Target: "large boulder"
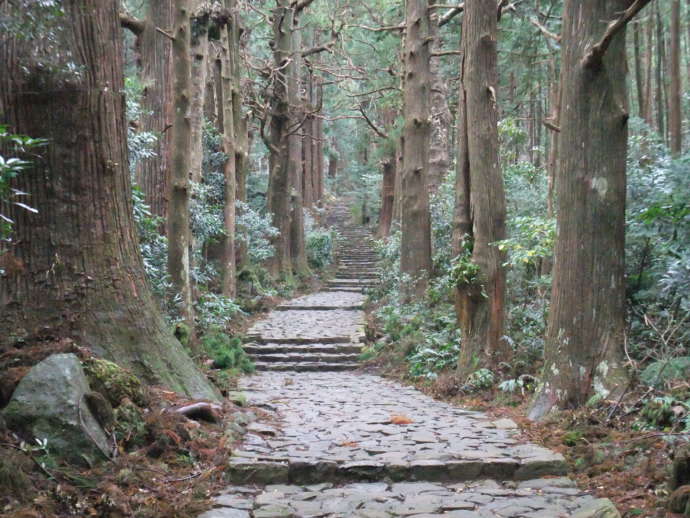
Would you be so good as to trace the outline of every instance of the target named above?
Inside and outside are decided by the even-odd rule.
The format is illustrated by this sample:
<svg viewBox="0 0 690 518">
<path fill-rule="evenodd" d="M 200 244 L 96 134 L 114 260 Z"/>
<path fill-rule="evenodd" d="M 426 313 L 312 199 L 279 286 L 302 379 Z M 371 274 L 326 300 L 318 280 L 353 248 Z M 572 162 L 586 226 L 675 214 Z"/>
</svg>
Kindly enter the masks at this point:
<svg viewBox="0 0 690 518">
<path fill-rule="evenodd" d="M 73 463 L 82 464 L 90 464 L 108 455 L 110 448 L 106 434 L 89 407 L 88 401 L 91 394 L 89 385 L 80 361 L 74 354 L 55 354 L 35 365 L 19 383 L 3 413 L 8 426 L 22 435 L 37 439 L 47 439 L 47 449 L 54 455 Z"/>
</svg>

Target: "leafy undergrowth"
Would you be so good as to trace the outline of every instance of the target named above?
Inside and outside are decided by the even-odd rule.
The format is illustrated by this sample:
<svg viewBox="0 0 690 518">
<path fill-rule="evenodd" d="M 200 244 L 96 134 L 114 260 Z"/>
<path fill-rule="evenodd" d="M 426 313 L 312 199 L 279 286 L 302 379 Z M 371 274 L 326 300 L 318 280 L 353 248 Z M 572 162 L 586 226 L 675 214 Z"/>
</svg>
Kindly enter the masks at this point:
<svg viewBox="0 0 690 518">
<path fill-rule="evenodd" d="M 657 421 L 664 411 L 650 412 L 650 391 L 630 392 L 621 402 L 603 400 L 582 409 L 563 411 L 553 415 L 543 422 L 535 423 L 526 418 L 530 400 L 530 393 L 507 393 L 494 386 L 486 389 L 469 391 L 463 390 L 451 371 L 447 371 L 434 380 L 410 377 L 408 365 L 395 359 L 380 357 L 369 362 L 369 366 L 384 370 L 384 375 L 412 385 L 431 396 L 473 410 L 483 411 L 492 416 L 512 419 L 519 425 L 523 438 L 563 454 L 571 468 L 571 475 L 582 488 L 601 498 L 609 498 L 614 502 L 624 518 L 640 517 L 657 518 L 679 516 L 666 511 L 669 494 L 667 487 L 674 453 L 687 444 L 690 436 L 670 424 Z M 677 408 L 669 408 L 669 412 L 682 410 Z"/>
</svg>

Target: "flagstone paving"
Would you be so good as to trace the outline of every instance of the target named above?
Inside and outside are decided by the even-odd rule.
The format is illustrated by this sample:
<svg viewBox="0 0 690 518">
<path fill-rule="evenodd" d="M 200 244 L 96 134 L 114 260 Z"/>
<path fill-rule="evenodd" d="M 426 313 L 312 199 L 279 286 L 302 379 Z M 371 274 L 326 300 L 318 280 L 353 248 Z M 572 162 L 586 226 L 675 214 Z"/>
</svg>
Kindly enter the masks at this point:
<svg viewBox="0 0 690 518">
<path fill-rule="evenodd" d="M 265 417 L 249 425 L 244 441 L 234 452 L 226 471 L 230 486 L 214 499 L 214 508 L 201 518 L 388 517 L 521 518 L 615 518 L 620 516 L 607 500 L 599 500 L 579 490 L 565 475 L 568 467 L 561 455 L 522 440 L 515 423 L 438 402 L 416 390 L 378 376 L 356 370 L 364 336 L 363 289 L 375 283 L 375 256 L 368 244 L 366 230 L 343 225 L 338 251 L 340 280 L 331 282 L 327 290 L 285 303 L 252 328 L 245 348 L 262 372 L 241 380 L 240 386 L 249 403 L 265 409 Z M 338 207 L 333 221 L 344 221 L 347 209 Z M 360 280 L 347 272 L 364 272 Z"/>
</svg>

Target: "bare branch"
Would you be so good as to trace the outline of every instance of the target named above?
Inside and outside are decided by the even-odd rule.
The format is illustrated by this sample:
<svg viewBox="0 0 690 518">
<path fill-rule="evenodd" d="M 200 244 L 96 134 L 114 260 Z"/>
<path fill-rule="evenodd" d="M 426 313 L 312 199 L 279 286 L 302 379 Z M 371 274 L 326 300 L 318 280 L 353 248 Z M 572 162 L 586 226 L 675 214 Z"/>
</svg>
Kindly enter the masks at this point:
<svg viewBox="0 0 690 518">
<path fill-rule="evenodd" d="M 120 25 L 124 28 L 129 30 L 136 36 L 140 36 L 144 32 L 145 28 L 145 22 L 133 16 L 128 13 L 123 11 L 119 14 L 120 21 Z"/>
<path fill-rule="evenodd" d="M 446 51 L 442 51 L 432 52 L 431 55 L 433 57 L 437 57 L 449 55 L 462 55 L 464 51 L 460 50 L 450 50 Z"/>
<path fill-rule="evenodd" d="M 439 18 L 438 26 L 441 27 L 445 25 L 451 21 L 456 16 L 464 11 L 464 3 L 452 8 Z"/>
<path fill-rule="evenodd" d="M 363 25 L 354 25 L 350 24 L 348 27 L 360 28 L 366 30 L 374 32 L 395 31 L 402 31 L 406 28 L 405 24 L 400 24 L 392 26 L 372 27 L 367 26 Z"/>
<path fill-rule="evenodd" d="M 315 1 L 313 0 L 299 0 L 297 1 L 293 1 L 292 3 L 292 7 L 293 7 L 295 11 L 295 15 L 299 14 L 300 12 L 306 8 L 312 3 Z"/>
<path fill-rule="evenodd" d="M 530 21 L 534 26 L 538 28 L 545 37 L 553 40 L 560 44 L 562 39 L 560 35 L 550 31 L 535 18 L 531 18 Z"/>
<path fill-rule="evenodd" d="M 363 105 L 359 103 L 358 108 L 364 119 L 371 128 L 380 138 L 387 139 L 388 135 L 382 131 L 373 123 L 364 110 Z"/>
<path fill-rule="evenodd" d="M 544 126 L 551 130 L 555 132 L 560 133 L 561 130 L 560 127 L 555 124 L 552 119 L 543 119 L 542 123 L 543 122 Z"/>
<path fill-rule="evenodd" d="M 156 31 L 160 33 L 168 38 L 173 41 L 175 40 L 175 36 L 170 33 L 167 32 L 159 27 L 156 27 Z"/>
<path fill-rule="evenodd" d="M 648 4 L 652 1 L 650 0 L 635 0 L 629 8 L 623 12 L 619 18 L 610 22 L 601 40 L 592 47 L 583 59 L 582 64 L 588 68 L 600 66 L 604 56 L 608 49 L 613 39 L 627 24 L 633 18 Z"/>
</svg>

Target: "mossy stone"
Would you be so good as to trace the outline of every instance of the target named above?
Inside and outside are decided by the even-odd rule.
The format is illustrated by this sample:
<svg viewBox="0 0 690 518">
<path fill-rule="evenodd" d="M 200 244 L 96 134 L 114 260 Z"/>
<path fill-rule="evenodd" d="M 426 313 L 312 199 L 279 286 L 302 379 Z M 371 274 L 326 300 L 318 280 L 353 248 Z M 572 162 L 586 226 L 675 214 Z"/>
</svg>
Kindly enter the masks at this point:
<svg viewBox="0 0 690 518">
<path fill-rule="evenodd" d="M 127 398 L 136 404 L 143 407 L 148 405 L 148 400 L 142 384 L 138 378 L 129 371 L 110 361 L 102 359 L 91 358 L 83 362 L 84 369 L 93 390 L 100 393 L 111 403 L 113 407 L 117 407 L 122 399 Z"/>
</svg>

